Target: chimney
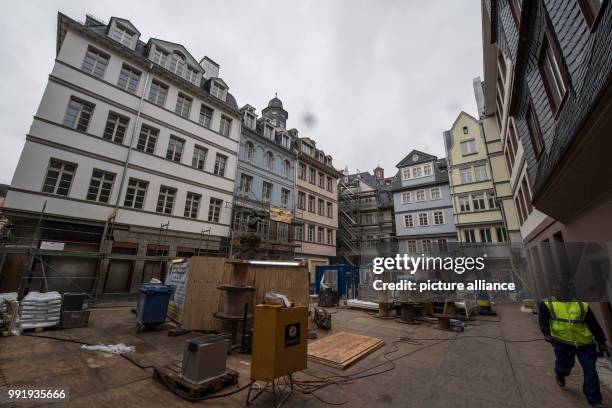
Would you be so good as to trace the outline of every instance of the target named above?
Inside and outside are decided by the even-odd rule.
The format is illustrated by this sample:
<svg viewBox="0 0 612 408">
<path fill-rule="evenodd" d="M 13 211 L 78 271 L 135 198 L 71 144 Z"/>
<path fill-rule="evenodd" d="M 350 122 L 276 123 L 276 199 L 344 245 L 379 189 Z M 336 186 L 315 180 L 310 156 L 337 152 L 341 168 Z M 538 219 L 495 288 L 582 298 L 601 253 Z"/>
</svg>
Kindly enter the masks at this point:
<svg viewBox="0 0 612 408">
<path fill-rule="evenodd" d="M 206 56 L 200 60 L 200 65 L 204 70 L 205 71 L 204 76 L 205 79 L 208 79 L 212 77 L 219 77 L 219 72 L 220 68 L 219 64 L 218 64 L 208 57 Z"/>
<path fill-rule="evenodd" d="M 384 178 L 384 169 L 379 166 L 378 167 L 374 169 L 374 175 L 377 180 L 383 180 Z"/>
</svg>

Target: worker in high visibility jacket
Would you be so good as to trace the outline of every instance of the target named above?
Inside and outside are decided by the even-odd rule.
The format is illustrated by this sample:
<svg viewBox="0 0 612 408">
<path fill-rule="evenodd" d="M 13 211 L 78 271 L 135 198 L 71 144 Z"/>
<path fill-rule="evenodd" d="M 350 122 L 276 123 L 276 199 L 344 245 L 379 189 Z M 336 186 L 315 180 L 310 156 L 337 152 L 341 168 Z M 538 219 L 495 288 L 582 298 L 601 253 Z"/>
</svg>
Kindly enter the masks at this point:
<svg viewBox="0 0 612 408">
<path fill-rule="evenodd" d="M 593 313 L 586 302 L 582 302 L 575 300 L 561 301 L 554 297 L 542 300 L 539 305 L 539 325 L 546 341 L 552 344 L 556 359 L 554 368 L 557 384 L 561 387 L 565 387 L 565 378 L 569 375 L 577 357 L 583 369 L 584 376 L 583 387 L 583 392 L 591 406 L 603 408 L 598 375 L 596 369 L 596 363 L 598 356 L 598 348 L 595 344 L 594 340 L 600 345 L 599 350 L 607 350 L 605 336 Z"/>
</svg>

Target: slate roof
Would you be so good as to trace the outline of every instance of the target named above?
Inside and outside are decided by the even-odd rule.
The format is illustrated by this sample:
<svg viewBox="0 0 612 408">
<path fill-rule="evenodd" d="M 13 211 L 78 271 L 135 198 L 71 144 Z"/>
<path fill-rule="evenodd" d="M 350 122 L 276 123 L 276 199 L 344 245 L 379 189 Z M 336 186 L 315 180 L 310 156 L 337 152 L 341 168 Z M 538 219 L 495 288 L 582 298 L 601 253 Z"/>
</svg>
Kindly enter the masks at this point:
<svg viewBox="0 0 612 408">
<path fill-rule="evenodd" d="M 448 173 L 448 163 L 446 158 L 438 159 L 434 156 L 432 157 L 436 160 L 433 169 L 434 180 L 425 183 L 408 186 L 402 186 L 401 181 L 401 177 L 397 176 L 393 183 L 392 187 L 392 191 L 398 191 L 415 189 L 422 188 L 423 186 L 443 184 L 447 184 L 449 182 Z"/>
<path fill-rule="evenodd" d="M 58 23 L 57 54 L 59 52 L 65 31 L 61 29 L 63 24 L 66 20 L 72 24 L 78 25 L 87 30 L 114 42 L 118 46 L 122 47 L 123 52 L 127 52 L 136 56 L 143 60 L 143 63 L 148 63 L 148 49 L 152 39 L 172 44 L 175 44 L 188 51 L 182 44 L 152 38 L 146 43 L 139 39 L 134 50 L 131 49 L 110 39 L 107 35 L 110 22 L 107 24 L 90 15 L 87 15 L 84 23 L 75 20 L 58 11 Z M 238 105 L 234 96 L 228 92 L 225 102 L 211 95 L 210 91 L 204 88 L 206 81 L 203 79 L 202 83 L 198 87 L 202 92 L 217 100 L 221 104 L 225 105 L 232 110 L 238 111 Z M 128 20 L 117 17 L 112 17 L 112 19 L 121 20 L 133 24 Z M 180 81 L 188 82 L 185 79 L 177 75 L 174 76 Z M 163 69 L 170 74 L 174 74 L 157 64 L 157 68 Z"/>
<path fill-rule="evenodd" d="M 400 161 L 396 166 L 397 168 L 401 168 L 406 166 L 413 165 L 434 160 L 438 160 L 436 156 L 414 149 Z M 413 160 L 414 157 L 417 160 Z"/>
</svg>

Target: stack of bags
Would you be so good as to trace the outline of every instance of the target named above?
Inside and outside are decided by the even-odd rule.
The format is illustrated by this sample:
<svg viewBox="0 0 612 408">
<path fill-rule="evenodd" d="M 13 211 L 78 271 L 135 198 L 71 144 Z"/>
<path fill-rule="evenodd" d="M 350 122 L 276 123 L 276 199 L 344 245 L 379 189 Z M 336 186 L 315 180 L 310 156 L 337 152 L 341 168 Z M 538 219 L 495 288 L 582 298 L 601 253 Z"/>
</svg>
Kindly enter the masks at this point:
<svg viewBox="0 0 612 408">
<path fill-rule="evenodd" d="M 45 293 L 33 292 L 29 292 L 23 299 L 21 303 L 21 316 L 20 314 L 21 329 L 45 327 L 50 327 L 58 325 L 60 321 L 60 313 L 62 298 L 58 292 L 49 292 Z"/>
</svg>

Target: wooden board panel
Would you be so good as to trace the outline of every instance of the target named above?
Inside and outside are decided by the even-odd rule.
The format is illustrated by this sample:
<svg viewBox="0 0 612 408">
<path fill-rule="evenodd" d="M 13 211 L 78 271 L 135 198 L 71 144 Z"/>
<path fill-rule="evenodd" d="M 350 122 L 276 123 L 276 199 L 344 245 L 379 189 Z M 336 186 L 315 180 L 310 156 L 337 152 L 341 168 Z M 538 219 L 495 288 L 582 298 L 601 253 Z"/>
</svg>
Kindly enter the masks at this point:
<svg viewBox="0 0 612 408">
<path fill-rule="evenodd" d="M 336 368 L 343 369 L 384 345 L 384 340 L 376 338 L 348 332 L 340 332 L 333 335 L 325 337 L 308 345 L 308 356 L 309 360 Z"/>
<path fill-rule="evenodd" d="M 215 257 L 192 257 L 186 292 L 186 297 L 181 324 L 184 329 L 191 330 L 223 330 L 222 322 L 213 317 L 213 313 L 223 309 L 225 298 L 225 292 L 217 289 L 218 285 L 229 283 L 233 266 L 225 258 Z M 308 306 L 309 299 L 308 292 L 308 272 L 306 266 L 279 266 L 249 265 L 247 283 L 256 287 L 256 291 L 249 300 L 251 307 L 251 313 L 254 304 L 263 303 L 266 292 L 275 292 L 284 294 L 298 306 Z"/>
</svg>

